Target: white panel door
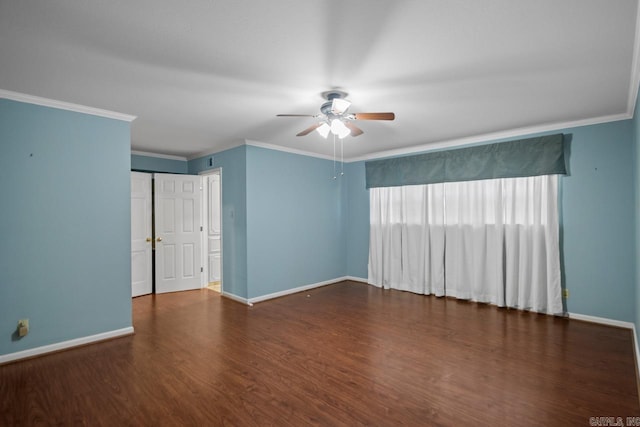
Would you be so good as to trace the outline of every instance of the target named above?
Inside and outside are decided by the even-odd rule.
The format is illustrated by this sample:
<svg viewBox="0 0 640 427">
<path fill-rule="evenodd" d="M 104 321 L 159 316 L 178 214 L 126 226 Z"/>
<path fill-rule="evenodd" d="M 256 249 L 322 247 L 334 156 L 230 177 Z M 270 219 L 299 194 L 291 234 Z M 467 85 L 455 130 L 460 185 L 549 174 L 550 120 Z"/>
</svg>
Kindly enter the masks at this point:
<svg viewBox="0 0 640 427">
<path fill-rule="evenodd" d="M 200 177 L 188 175 L 154 174 L 154 181 L 155 249 L 156 293 L 173 292 L 200 288 L 201 272 L 201 235 Z"/>
<path fill-rule="evenodd" d="M 151 221 L 152 215 L 151 174 L 136 172 L 131 172 L 131 179 L 131 280 L 132 296 L 134 297 L 152 293 L 152 226 Z"/>
<path fill-rule="evenodd" d="M 207 176 L 207 185 L 208 195 L 207 200 L 209 205 L 207 210 L 208 214 L 207 222 L 208 258 L 207 256 L 208 266 L 208 282 L 221 282 L 221 228 L 220 183 L 220 175 L 216 173 Z"/>
</svg>

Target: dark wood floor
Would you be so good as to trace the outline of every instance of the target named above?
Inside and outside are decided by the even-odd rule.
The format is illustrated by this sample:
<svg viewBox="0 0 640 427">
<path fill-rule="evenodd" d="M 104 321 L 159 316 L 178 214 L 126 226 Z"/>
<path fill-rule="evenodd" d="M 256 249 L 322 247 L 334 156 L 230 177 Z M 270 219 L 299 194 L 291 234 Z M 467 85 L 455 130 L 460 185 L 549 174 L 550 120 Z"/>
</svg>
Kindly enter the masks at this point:
<svg viewBox="0 0 640 427">
<path fill-rule="evenodd" d="M 0 367 L 0 425 L 88 425 L 92 426 L 145 425 L 274 425 L 279 426 L 330 425 L 589 425 L 590 416 L 640 416 L 630 330 L 452 300 L 379 289 L 355 282 L 345 282 L 247 307 L 207 290 L 139 297 L 133 301 L 135 335 Z"/>
</svg>

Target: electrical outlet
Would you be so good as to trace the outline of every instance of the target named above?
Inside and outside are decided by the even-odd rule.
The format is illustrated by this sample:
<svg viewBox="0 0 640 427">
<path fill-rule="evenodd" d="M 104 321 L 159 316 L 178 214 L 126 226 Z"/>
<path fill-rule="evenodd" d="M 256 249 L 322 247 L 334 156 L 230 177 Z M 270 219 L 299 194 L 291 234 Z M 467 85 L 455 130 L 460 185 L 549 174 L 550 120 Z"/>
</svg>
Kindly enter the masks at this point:
<svg viewBox="0 0 640 427">
<path fill-rule="evenodd" d="M 566 299 L 567 298 L 569 298 L 569 290 L 567 289 L 563 289 L 562 292 L 562 297 Z"/>
<path fill-rule="evenodd" d="M 18 321 L 18 333 L 19 337 L 23 337 L 27 335 L 29 331 L 29 319 L 22 319 Z"/>
</svg>

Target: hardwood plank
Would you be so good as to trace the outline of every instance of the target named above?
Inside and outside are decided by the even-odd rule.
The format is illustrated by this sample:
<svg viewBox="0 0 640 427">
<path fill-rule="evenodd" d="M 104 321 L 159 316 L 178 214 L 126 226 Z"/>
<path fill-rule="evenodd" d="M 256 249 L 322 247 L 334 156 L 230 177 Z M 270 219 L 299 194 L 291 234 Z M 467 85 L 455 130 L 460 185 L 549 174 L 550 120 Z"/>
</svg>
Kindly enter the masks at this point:
<svg viewBox="0 0 640 427">
<path fill-rule="evenodd" d="M 631 330 L 441 298 L 380 289 L 355 282 L 344 282 L 246 307 L 207 289 L 169 294 L 143 296 L 133 299 L 134 335 L 0 367 L 0 425 L 270 425 L 284 426 L 319 425 L 589 425 L 589 416 L 640 416 Z"/>
</svg>

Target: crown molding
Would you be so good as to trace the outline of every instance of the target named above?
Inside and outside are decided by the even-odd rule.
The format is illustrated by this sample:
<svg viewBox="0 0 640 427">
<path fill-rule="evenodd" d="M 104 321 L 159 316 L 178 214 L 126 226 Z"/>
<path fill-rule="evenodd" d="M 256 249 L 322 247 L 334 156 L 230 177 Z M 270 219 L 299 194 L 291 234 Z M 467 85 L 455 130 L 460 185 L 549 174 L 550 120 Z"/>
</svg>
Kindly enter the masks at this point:
<svg viewBox="0 0 640 427">
<path fill-rule="evenodd" d="M 81 113 L 108 118 L 129 122 L 131 122 L 136 119 L 136 116 L 100 109 L 51 99 L 0 89 L 0 98 L 48 107 Z"/>
<path fill-rule="evenodd" d="M 525 136 L 539 133 L 562 130 L 572 128 L 625 120 L 633 118 L 632 113 L 624 113 L 620 114 L 591 118 L 579 120 L 519 128 L 503 131 L 483 134 L 467 137 L 449 140 L 396 149 L 382 151 L 355 157 L 345 158 L 345 162 L 350 163 L 358 161 L 369 160 L 413 154 L 447 148 L 460 147 L 468 145 L 499 140 Z"/>
<path fill-rule="evenodd" d="M 146 152 L 142 151 L 132 150 L 131 153 L 133 155 L 137 155 L 141 156 L 158 158 L 171 160 L 186 161 L 187 161 L 187 158 L 185 157 L 173 155 L 169 155 L 150 152 Z"/>
</svg>

